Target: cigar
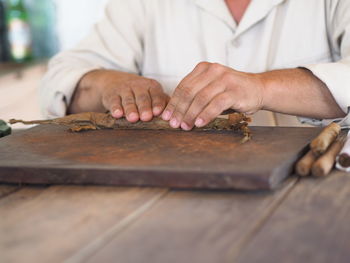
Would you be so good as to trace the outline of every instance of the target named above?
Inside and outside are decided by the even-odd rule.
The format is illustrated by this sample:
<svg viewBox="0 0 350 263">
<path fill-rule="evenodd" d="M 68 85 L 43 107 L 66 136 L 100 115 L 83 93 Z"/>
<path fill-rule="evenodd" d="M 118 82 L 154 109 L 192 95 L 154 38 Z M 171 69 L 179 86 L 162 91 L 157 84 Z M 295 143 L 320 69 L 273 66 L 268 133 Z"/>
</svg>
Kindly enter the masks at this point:
<svg viewBox="0 0 350 263">
<path fill-rule="evenodd" d="M 348 133 L 347 140 L 344 145 L 344 146 L 339 155 L 337 158 L 337 168 L 341 170 L 346 172 L 350 172 L 350 130 Z"/>
<path fill-rule="evenodd" d="M 305 176 L 309 175 L 311 170 L 312 166 L 316 160 L 316 158 L 312 151 L 310 149 L 304 157 L 303 157 L 297 162 L 296 167 L 296 173 L 301 176 Z"/>
<path fill-rule="evenodd" d="M 319 135 L 311 142 L 310 147 L 315 156 L 319 156 L 326 152 L 326 151 L 329 147 L 335 140 L 340 133 L 342 127 L 338 124 L 333 122 L 326 127 L 325 127 Z"/>
<path fill-rule="evenodd" d="M 333 142 L 333 143 L 325 153 L 313 164 L 312 169 L 312 175 L 317 176 L 325 176 L 329 174 L 329 173 L 332 169 L 336 160 L 336 158 L 339 153 L 344 145 L 345 141 L 345 137 L 343 136 Z"/>
<path fill-rule="evenodd" d="M 345 168 L 350 168 L 350 155 L 346 154 L 348 153 L 342 153 L 344 154 L 340 154 L 338 161 L 341 166 Z"/>
</svg>

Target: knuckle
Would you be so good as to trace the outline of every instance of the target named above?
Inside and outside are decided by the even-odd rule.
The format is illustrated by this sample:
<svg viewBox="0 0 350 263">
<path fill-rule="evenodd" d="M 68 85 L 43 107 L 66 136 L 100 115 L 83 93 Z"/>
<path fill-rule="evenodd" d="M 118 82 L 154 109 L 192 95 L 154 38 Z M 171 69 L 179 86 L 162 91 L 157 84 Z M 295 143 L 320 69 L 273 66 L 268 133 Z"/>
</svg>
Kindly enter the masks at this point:
<svg viewBox="0 0 350 263">
<path fill-rule="evenodd" d="M 232 74 L 228 72 L 224 72 L 226 73 L 223 73 L 222 77 L 222 81 L 226 83 L 229 82 L 231 82 L 233 80 L 232 75 Z"/>
<path fill-rule="evenodd" d="M 175 113 L 174 114 L 178 116 L 184 116 L 186 112 L 186 110 L 182 107 L 177 107 Z"/>
<path fill-rule="evenodd" d="M 149 101 L 149 96 L 147 94 L 143 93 L 137 96 L 137 101 L 141 102 L 145 102 Z"/>
<path fill-rule="evenodd" d="M 146 105 L 139 105 L 138 110 L 141 112 L 150 111 L 150 108 Z"/>
<path fill-rule="evenodd" d="M 201 61 L 203 62 L 198 63 L 196 67 L 201 68 L 206 67 L 210 65 L 210 63 L 205 61 Z"/>
<path fill-rule="evenodd" d="M 167 106 L 167 109 L 172 110 L 176 108 L 176 105 L 171 101 L 170 101 Z"/>
<path fill-rule="evenodd" d="M 166 100 L 164 98 L 160 96 L 156 96 L 152 98 L 152 105 L 155 106 L 164 106 L 162 105 L 166 104 Z"/>
<path fill-rule="evenodd" d="M 141 85 L 139 84 L 142 83 L 142 79 L 136 78 L 137 79 L 132 79 L 128 80 L 124 83 L 125 87 L 129 87 L 127 88 L 132 89 Z"/>
<path fill-rule="evenodd" d="M 207 104 L 208 100 L 209 100 L 209 96 L 208 92 L 204 91 L 203 91 L 199 93 L 198 94 L 196 97 L 197 103 L 201 105 L 203 105 Z"/>
<path fill-rule="evenodd" d="M 188 86 L 180 86 L 179 91 L 178 89 L 179 93 L 178 95 L 184 99 L 188 99 L 188 98 L 193 96 L 193 93 L 192 88 L 191 88 Z"/>
<path fill-rule="evenodd" d="M 137 112 L 137 109 L 135 105 L 133 105 L 129 104 L 131 105 L 127 105 L 124 107 L 126 114 L 127 114 L 131 112 Z"/>
<path fill-rule="evenodd" d="M 149 89 L 151 93 L 152 94 L 156 94 L 154 95 L 158 94 L 162 94 L 163 92 L 163 90 L 161 86 L 159 85 L 155 86 L 150 86 L 150 89 Z"/>
<path fill-rule="evenodd" d="M 157 102 L 153 102 L 152 105 L 152 107 L 158 107 L 163 109 L 165 107 L 165 103 Z"/>
<path fill-rule="evenodd" d="M 131 96 L 126 96 L 123 100 L 123 104 L 126 105 L 131 105 L 135 104 L 134 98 Z"/>
<path fill-rule="evenodd" d="M 219 73 L 223 71 L 224 69 L 225 68 L 221 65 L 217 63 L 212 63 L 209 68 L 209 71 L 215 73 Z"/>
<path fill-rule="evenodd" d="M 158 88 L 157 89 L 160 88 L 160 83 L 157 81 L 153 79 L 148 79 L 148 85 L 150 88 L 154 88 L 154 89 Z"/>
<path fill-rule="evenodd" d="M 155 104 L 160 104 L 165 101 L 161 96 L 152 96 L 152 102 L 153 106 Z"/>
</svg>

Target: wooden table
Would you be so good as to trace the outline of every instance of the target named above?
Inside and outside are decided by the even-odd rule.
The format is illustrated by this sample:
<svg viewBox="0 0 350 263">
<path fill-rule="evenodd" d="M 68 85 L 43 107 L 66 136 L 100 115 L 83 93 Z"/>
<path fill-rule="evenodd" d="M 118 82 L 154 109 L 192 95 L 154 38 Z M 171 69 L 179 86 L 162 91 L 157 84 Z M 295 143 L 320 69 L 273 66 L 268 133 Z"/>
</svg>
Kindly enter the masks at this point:
<svg viewBox="0 0 350 263">
<path fill-rule="evenodd" d="M 340 172 L 333 172 L 331 176 L 323 178 L 290 179 L 276 192 L 202 191 L 187 191 L 153 188 L 137 188 L 62 186 L 26 186 L 0 185 L 0 262 L 168 262 L 298 262 L 349 262 L 350 256 L 350 176 Z"/>
</svg>

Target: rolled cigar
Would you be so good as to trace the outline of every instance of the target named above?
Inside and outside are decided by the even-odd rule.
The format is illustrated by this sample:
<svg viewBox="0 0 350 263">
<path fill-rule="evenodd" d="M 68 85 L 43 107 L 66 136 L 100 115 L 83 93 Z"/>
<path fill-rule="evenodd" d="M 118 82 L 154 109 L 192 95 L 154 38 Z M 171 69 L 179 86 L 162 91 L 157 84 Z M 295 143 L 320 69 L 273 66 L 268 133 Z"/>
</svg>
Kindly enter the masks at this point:
<svg viewBox="0 0 350 263">
<path fill-rule="evenodd" d="M 337 156 L 341 150 L 345 142 L 345 137 L 340 137 L 342 138 L 339 138 L 335 141 L 333 143 L 325 153 L 313 164 L 312 169 L 312 175 L 317 176 L 325 176 L 329 174 L 333 167 Z"/>
<path fill-rule="evenodd" d="M 305 176 L 309 175 L 311 170 L 312 166 L 316 160 L 316 158 L 312 151 L 310 150 L 297 162 L 296 167 L 296 173 L 301 176 Z"/>
<path fill-rule="evenodd" d="M 325 127 L 319 135 L 311 142 L 310 147 L 315 156 L 319 156 L 326 152 L 326 151 L 329 147 L 335 140 L 339 134 L 341 130 L 341 128 L 339 124 L 333 122 L 326 127 Z"/>
<path fill-rule="evenodd" d="M 350 172 L 350 130 L 348 133 L 347 140 L 344 145 L 344 146 L 339 155 L 337 158 L 337 168 L 341 170 L 346 172 Z"/>
<path fill-rule="evenodd" d="M 344 154 L 340 154 L 339 159 L 338 161 L 341 166 L 345 168 L 350 168 L 350 155 L 346 154 L 348 153 L 342 153 Z"/>
</svg>

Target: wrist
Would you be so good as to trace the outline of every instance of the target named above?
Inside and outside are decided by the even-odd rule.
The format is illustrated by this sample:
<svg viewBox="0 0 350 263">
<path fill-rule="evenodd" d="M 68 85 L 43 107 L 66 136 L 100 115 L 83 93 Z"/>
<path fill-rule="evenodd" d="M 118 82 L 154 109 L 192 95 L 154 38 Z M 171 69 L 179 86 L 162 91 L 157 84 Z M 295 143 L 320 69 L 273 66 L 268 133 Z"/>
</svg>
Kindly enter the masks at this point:
<svg viewBox="0 0 350 263">
<path fill-rule="evenodd" d="M 257 84 L 256 84 L 258 88 L 260 96 L 260 110 L 268 110 L 269 108 L 269 101 L 271 101 L 270 97 L 271 97 L 269 86 L 270 86 L 271 82 L 269 78 L 266 73 L 256 73 L 258 74 L 254 74 Z"/>
</svg>

